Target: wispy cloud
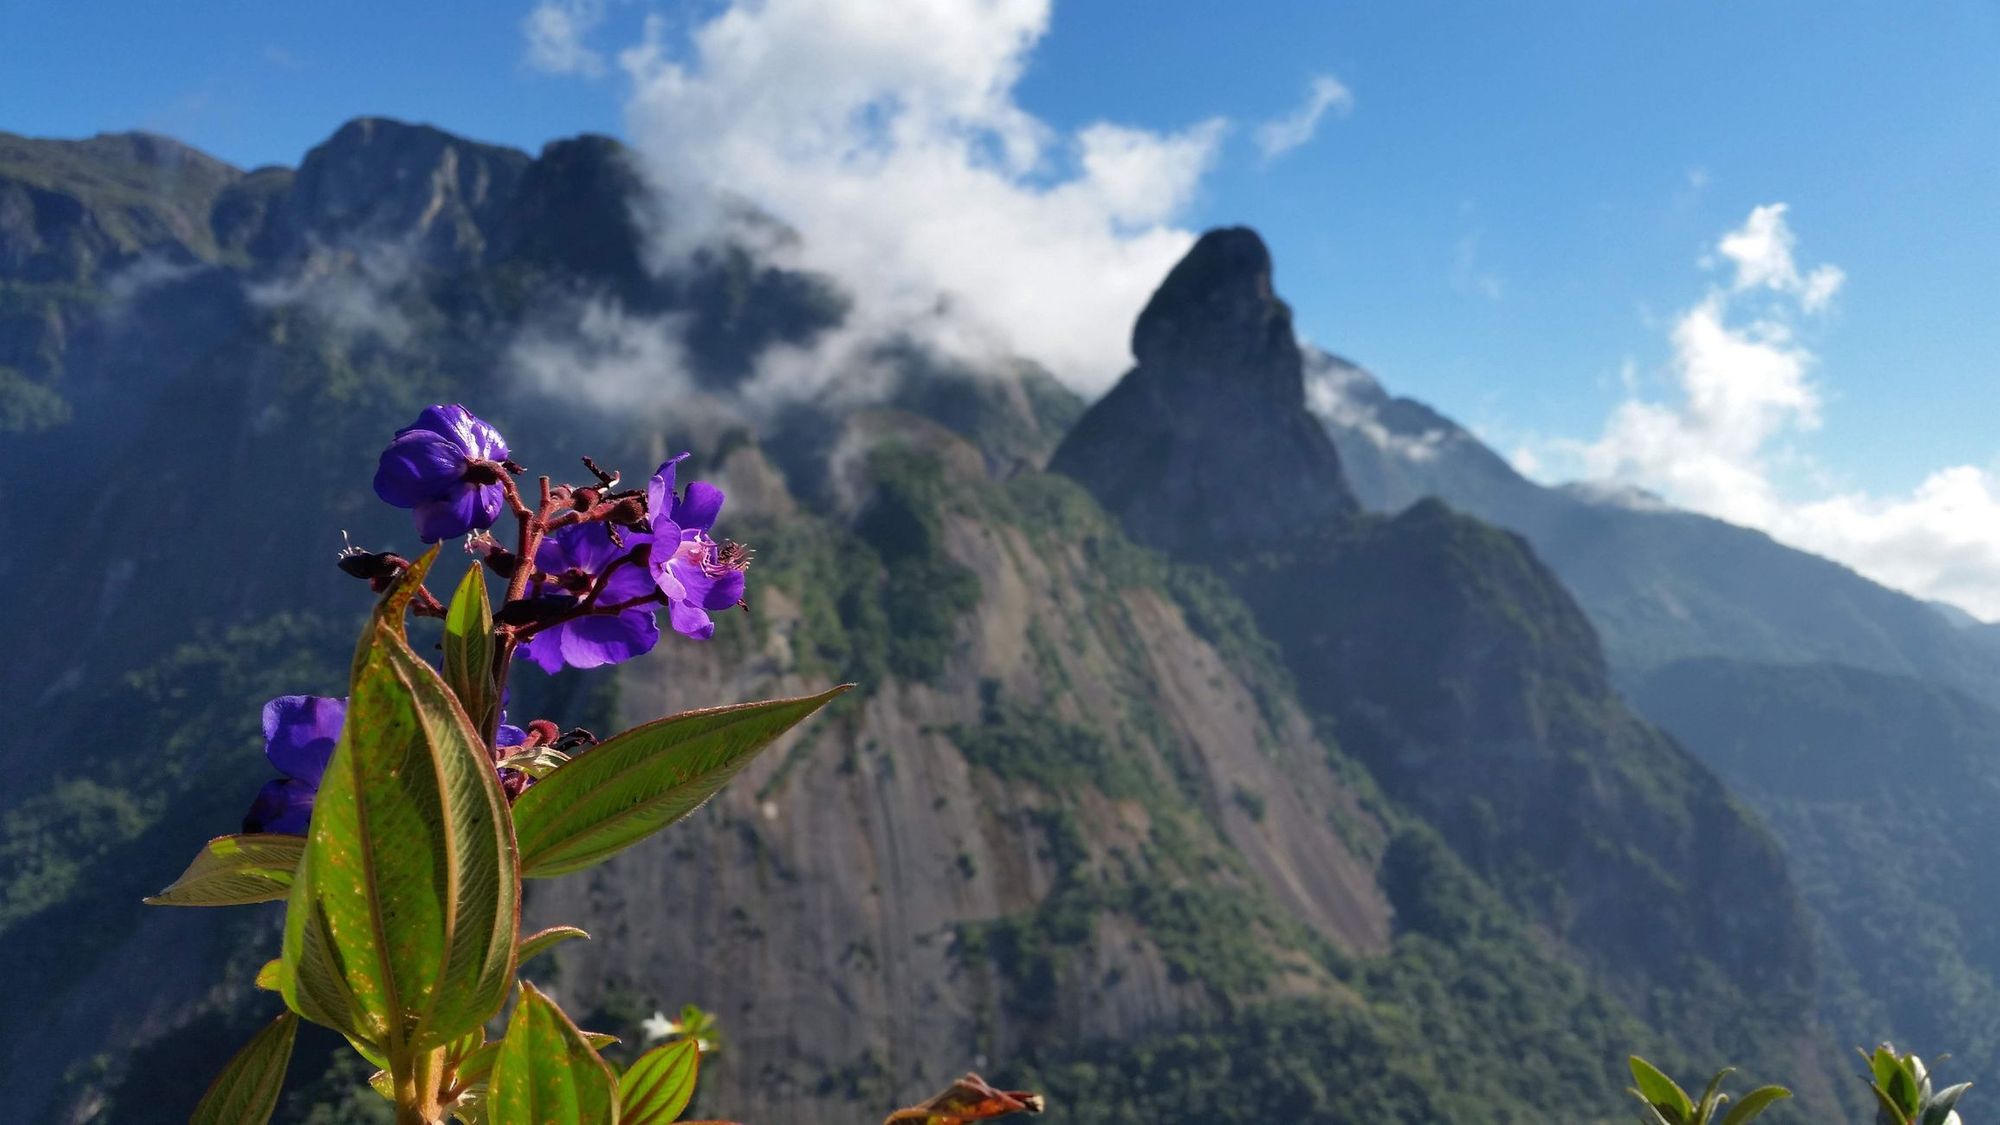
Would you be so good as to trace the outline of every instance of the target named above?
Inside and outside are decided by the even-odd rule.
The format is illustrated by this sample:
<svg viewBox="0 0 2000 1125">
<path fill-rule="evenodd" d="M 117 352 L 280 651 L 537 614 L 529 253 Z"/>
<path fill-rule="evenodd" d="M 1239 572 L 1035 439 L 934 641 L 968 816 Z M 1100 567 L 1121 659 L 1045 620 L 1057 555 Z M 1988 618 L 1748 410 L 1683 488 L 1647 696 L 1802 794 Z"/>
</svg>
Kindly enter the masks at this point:
<svg viewBox="0 0 2000 1125">
<path fill-rule="evenodd" d="M 1645 488 L 1676 504 L 1768 532 L 1783 542 L 1838 560 L 1885 584 L 1961 606 L 1989 619 L 2000 619 L 2000 463 L 1939 468 L 1907 495 L 1883 495 L 1825 486 L 1830 474 L 1800 444 L 1819 425 L 1823 391 L 1812 375 L 1818 359 L 1800 338 L 1806 322 L 1825 311 L 1846 276 L 1832 264 L 1801 271 L 1784 203 L 1756 207 L 1741 227 L 1724 235 L 1705 264 L 1729 274 L 1673 322 L 1665 398 L 1648 398 L 1632 389 L 1595 439 L 1532 443 L 1516 459 L 1517 466 L 1538 476 L 1577 476 Z"/>
<path fill-rule="evenodd" d="M 1128 328 L 1150 292 L 1194 238 L 1182 223 L 1228 127 L 1217 117 L 1162 131 L 1102 121 L 1066 131 L 1034 116 L 1016 98 L 1016 86 L 1049 21 L 1049 0 L 880 0 L 867 6 L 825 0 L 734 0 L 670 39 L 664 19 L 650 19 L 646 39 L 618 56 L 634 87 L 627 109 L 630 136 L 672 204 L 662 209 L 660 256 L 668 262 L 725 237 L 759 246 L 757 232 L 732 221 L 744 198 L 798 230 L 799 239 L 761 247 L 773 262 L 831 274 L 856 298 L 852 322 L 903 335 L 962 358 L 980 360 L 1010 353 L 1035 359 L 1082 391 L 1102 390 L 1129 365 Z"/>
<path fill-rule="evenodd" d="M 372 335 L 392 346 L 400 346 L 410 336 L 410 324 L 394 299 L 397 288 L 411 276 L 418 258 L 412 245 L 402 240 L 382 240 L 341 248 L 317 247 L 284 274 L 246 285 L 247 299 L 261 307 L 294 307 L 302 309 L 336 331 L 358 335 Z"/>
<path fill-rule="evenodd" d="M 1761 288 L 1796 297 L 1806 312 L 1819 312 L 1843 284 L 1845 273 L 1834 265 L 1822 265 L 1802 275 L 1793 259 L 1796 239 L 1785 220 L 1786 204 L 1779 203 L 1756 207 L 1743 227 L 1723 237 L 1716 250 L 1736 267 L 1731 290 L 1738 293 Z"/>
<path fill-rule="evenodd" d="M 1504 283 L 1498 275 L 1486 268 L 1482 261 L 1480 248 L 1483 235 L 1475 229 L 1462 235 L 1454 247 L 1452 268 L 1450 278 L 1452 287 L 1461 292 L 1474 294 L 1490 301 L 1500 301 L 1504 294 Z"/>
<path fill-rule="evenodd" d="M 604 56 L 586 44 L 585 39 L 604 20 L 604 0 L 540 0 L 523 20 L 522 29 L 526 44 L 526 62 L 533 68 L 548 74 L 599 77 L 607 71 Z"/>
<path fill-rule="evenodd" d="M 1343 116 L 1352 110 L 1354 99 L 1350 90 L 1332 74 L 1321 74 L 1310 81 L 1305 99 L 1287 114 L 1260 124 L 1253 133 L 1253 140 L 1267 162 L 1304 145 L 1314 137 L 1322 120 L 1330 112 Z"/>
</svg>

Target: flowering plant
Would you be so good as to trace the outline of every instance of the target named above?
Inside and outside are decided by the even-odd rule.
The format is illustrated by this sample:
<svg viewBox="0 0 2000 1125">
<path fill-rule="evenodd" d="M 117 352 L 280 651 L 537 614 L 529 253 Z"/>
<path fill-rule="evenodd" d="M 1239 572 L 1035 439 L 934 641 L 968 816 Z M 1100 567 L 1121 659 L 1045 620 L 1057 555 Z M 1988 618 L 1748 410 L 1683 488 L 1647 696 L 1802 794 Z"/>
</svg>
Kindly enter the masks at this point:
<svg viewBox="0 0 2000 1125">
<path fill-rule="evenodd" d="M 743 604 L 748 550 L 711 536 L 725 496 L 706 482 L 677 487 L 677 456 L 640 488 L 627 489 L 585 457 L 588 483 L 555 485 L 544 475 L 531 504 L 515 482 L 524 471 L 497 430 L 457 404 L 428 407 L 382 454 L 374 488 L 384 501 L 412 511 L 418 536 L 428 544 L 463 536 L 475 560 L 447 601 L 427 589 L 438 547 L 415 559 L 349 547 L 338 563 L 381 595 L 354 655 L 346 698 L 283 696 L 264 706 L 266 756 L 281 775 L 258 791 L 239 833 L 210 840 L 179 879 L 148 902 L 186 907 L 285 901 L 282 952 L 258 974 L 257 985 L 281 996 L 285 1009 L 232 1058 L 195 1111 L 195 1122 L 266 1123 L 274 1111 L 300 1018 L 334 1029 L 379 1070 L 370 1084 L 394 1102 L 399 1124 L 671 1123 L 692 1097 L 702 1039 L 686 1034 L 641 1055 L 619 1075 L 598 1052 L 610 1039 L 581 1031 L 550 997 L 516 978 L 519 965 L 557 942 L 588 935 L 568 926 L 520 934 L 521 882 L 588 868 L 694 811 L 762 749 L 844 691 L 682 713 L 603 739 L 541 719 L 512 726 L 503 709 L 516 656 L 547 672 L 618 664 L 656 646 L 659 612 L 685 637 L 712 636 L 711 612 Z M 434 668 L 409 643 L 410 616 L 440 620 L 442 658 Z M 515 537 L 505 545 L 490 531 L 509 512 Z M 514 996 L 518 998 L 497 1040 L 486 1031 Z M 507 583 L 497 609 L 489 599 L 488 574 Z"/>
</svg>

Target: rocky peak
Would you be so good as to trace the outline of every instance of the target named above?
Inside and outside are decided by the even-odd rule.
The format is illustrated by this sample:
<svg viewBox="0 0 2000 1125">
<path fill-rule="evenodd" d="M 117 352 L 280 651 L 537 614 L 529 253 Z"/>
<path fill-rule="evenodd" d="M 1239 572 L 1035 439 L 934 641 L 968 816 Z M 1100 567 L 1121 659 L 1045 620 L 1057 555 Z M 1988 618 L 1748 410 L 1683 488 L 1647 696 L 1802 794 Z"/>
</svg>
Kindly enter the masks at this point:
<svg viewBox="0 0 2000 1125">
<path fill-rule="evenodd" d="M 1293 333 L 1289 307 L 1273 293 L 1271 257 L 1261 238 L 1248 227 L 1215 229 L 1203 235 L 1169 274 L 1136 321 L 1132 349 L 1142 369 L 1181 379 L 1229 382 L 1243 389 L 1267 393 L 1283 405 L 1302 400 L 1302 356 Z"/>
<path fill-rule="evenodd" d="M 484 254 L 493 223 L 511 198 L 530 157 L 514 149 L 468 141 L 426 125 L 414 125 L 383 118 L 359 118 L 341 127 L 333 136 L 307 154 L 262 248 L 267 256 L 292 257 L 322 247 L 352 249 L 361 244 L 405 241 L 426 264 L 467 263 Z"/>
<path fill-rule="evenodd" d="M 1132 342 L 1138 365 L 1084 415 L 1051 460 L 1051 469 L 1079 480 L 1139 538 L 1156 547 L 1211 557 L 1251 545 L 1289 542 L 1301 531 L 1346 518 L 1357 509 L 1330 438 L 1307 410 L 1302 375 L 1303 362 L 1288 308 L 1272 291 L 1270 255 L 1256 232 L 1238 227 L 1207 232 L 1170 273 L 1138 319 Z"/>
</svg>

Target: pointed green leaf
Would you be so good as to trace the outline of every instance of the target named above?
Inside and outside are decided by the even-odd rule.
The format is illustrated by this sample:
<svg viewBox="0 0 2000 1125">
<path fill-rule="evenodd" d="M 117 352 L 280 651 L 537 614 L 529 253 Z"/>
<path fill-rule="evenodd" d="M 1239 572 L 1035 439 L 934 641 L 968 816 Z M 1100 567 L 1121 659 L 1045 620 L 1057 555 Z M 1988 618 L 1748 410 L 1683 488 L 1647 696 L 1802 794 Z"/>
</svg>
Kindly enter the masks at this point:
<svg viewBox="0 0 2000 1125">
<path fill-rule="evenodd" d="M 270 1120 L 278 1101 L 296 1037 L 298 1016 L 285 1010 L 236 1053 L 208 1089 L 190 1118 L 191 1125 L 262 1125 Z"/>
<path fill-rule="evenodd" d="M 254 980 L 255 987 L 267 991 L 283 993 L 282 981 L 283 963 L 281 958 L 267 961 L 260 969 Z"/>
<path fill-rule="evenodd" d="M 1626 1092 L 1642 1103 L 1646 1115 L 1643 1119 L 1643 1125 L 1685 1125 L 1685 1123 L 1672 1121 L 1668 1118 L 1650 1101 L 1636 1089 L 1628 1087 Z"/>
<path fill-rule="evenodd" d="M 1945 1125 L 1959 1100 L 1971 1088 L 1972 1083 L 1967 1082 L 1954 1085 L 1936 1093 L 1926 1103 L 1920 1125 Z"/>
<path fill-rule="evenodd" d="M 580 928 L 569 926 L 554 926 L 521 939 L 519 950 L 516 960 L 517 966 L 525 963 L 530 959 L 566 940 L 576 939 L 589 940 L 589 934 Z"/>
<path fill-rule="evenodd" d="M 1877 1125 L 1913 1125 L 1909 1116 L 1881 1086 L 1871 1084 L 1870 1089 L 1877 1099 L 1878 1105 Z"/>
<path fill-rule="evenodd" d="M 488 1084 L 487 1112 L 492 1125 L 545 1125 L 552 1122 L 601 1125 L 618 1121 L 614 1079 L 611 1071 L 567 1016 L 532 984 L 525 984 L 499 1049 Z"/>
<path fill-rule="evenodd" d="M 1673 1081 L 1645 1060 L 1634 1055 L 1629 1057 L 1628 1064 L 1640 1096 L 1650 1104 L 1660 1108 L 1663 1113 L 1678 1122 L 1688 1122 L 1693 1115 L 1693 1104 L 1685 1092 Z"/>
<path fill-rule="evenodd" d="M 1905 1059 L 1891 1073 L 1889 1082 L 1882 1089 L 1908 1117 L 1913 1117 L 1921 1108 L 1921 1096 L 1919 1081 L 1913 1072 L 1909 1059 Z"/>
<path fill-rule="evenodd" d="M 558 769 L 520 796 L 513 809 L 524 877 L 548 877 L 589 867 L 696 809 L 774 740 L 852 686 L 846 684 L 815 696 L 745 704 L 686 713 L 649 723 L 609 739 Z"/>
<path fill-rule="evenodd" d="M 640 1056 L 620 1079 L 619 1092 L 622 1125 L 669 1125 L 676 1120 L 692 1098 L 695 1088 L 700 1053 L 694 1041 L 684 1040 L 661 1046 Z"/>
<path fill-rule="evenodd" d="M 1768 1084 L 1746 1093 L 1724 1118 L 1721 1125 L 1745 1125 L 1760 1115 L 1773 1104 L 1793 1096 L 1787 1088 Z"/>
<path fill-rule="evenodd" d="M 455 1074 L 459 1084 L 466 1085 L 485 1082 L 489 1078 L 501 1046 L 501 1041 L 489 1041 L 469 1054 L 455 1067 Z"/>
<path fill-rule="evenodd" d="M 442 643 L 444 679 L 460 702 L 474 728 L 484 739 L 491 724 L 496 723 L 499 700 L 493 673 L 494 650 L 493 623 L 483 566 L 475 562 L 462 580 L 447 609 Z"/>
<path fill-rule="evenodd" d="M 243 834 L 218 837 L 207 842 L 185 871 L 171 886 L 143 901 L 148 904 L 178 906 L 216 906 L 250 904 L 285 899 L 306 844 L 305 837 L 275 834 Z"/>
<path fill-rule="evenodd" d="M 1901 1062 L 1888 1043 L 1878 1046 L 1872 1056 L 1867 1056 L 1875 1084 L 1887 1091 L 1901 1067 Z"/>
<path fill-rule="evenodd" d="M 519 893 L 505 802 L 481 741 L 441 678 L 408 648 L 399 624 L 377 616 L 358 657 L 343 731 L 315 801 L 305 855 L 287 910 L 282 985 L 293 1009 L 387 1055 L 439 1046 L 481 1024 L 500 1009 L 511 983 Z"/>
<path fill-rule="evenodd" d="M 1734 1067 L 1724 1067 L 1713 1076 L 1695 1108 L 1693 1119 L 1698 1125 L 1707 1125 L 1720 1105 L 1728 1097 L 1720 1092 L 1720 1088 L 1723 1081 L 1734 1072 Z"/>
</svg>

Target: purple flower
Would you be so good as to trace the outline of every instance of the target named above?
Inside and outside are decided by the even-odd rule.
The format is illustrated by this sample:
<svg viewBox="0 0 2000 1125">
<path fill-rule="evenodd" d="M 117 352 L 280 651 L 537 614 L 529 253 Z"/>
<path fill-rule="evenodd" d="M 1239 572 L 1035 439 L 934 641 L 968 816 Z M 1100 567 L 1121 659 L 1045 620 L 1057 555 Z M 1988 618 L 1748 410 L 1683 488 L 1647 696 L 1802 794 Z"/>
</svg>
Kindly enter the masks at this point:
<svg viewBox="0 0 2000 1125">
<path fill-rule="evenodd" d="M 391 505 L 414 510 L 418 533 L 424 542 L 435 542 L 492 526 L 505 504 L 505 494 L 492 468 L 475 468 L 474 461 L 498 462 L 507 460 L 510 451 L 499 432 L 458 404 L 428 406 L 411 426 L 401 429 L 381 456 L 373 486 L 378 496 Z"/>
<path fill-rule="evenodd" d="M 262 710 L 267 757 L 284 777 L 268 782 L 261 788 L 243 822 L 243 833 L 306 834 L 315 797 L 343 727 L 346 699 L 293 695 L 274 698 Z M 523 728 L 509 725 L 503 712 L 495 743 L 502 748 L 522 745 L 528 735 Z"/>
<path fill-rule="evenodd" d="M 623 546 L 613 543 L 607 524 L 595 522 L 563 525 L 541 541 L 535 560 L 538 576 L 530 593 L 531 598 L 567 595 L 586 599 L 599 578 L 608 574 L 594 603 L 600 610 L 648 598 L 656 588 L 644 565 L 628 560 L 635 549 L 651 542 L 647 535 L 624 531 Z M 660 635 L 654 618 L 658 603 L 650 600 L 610 613 L 585 614 L 542 629 L 527 640 L 520 651 L 551 675 L 564 667 L 589 668 L 622 662 L 652 650 Z"/>
<path fill-rule="evenodd" d="M 304 835 L 309 822 L 313 801 L 341 731 L 346 703 L 344 699 L 289 694 L 269 701 L 262 710 L 266 756 L 283 776 L 263 785 L 243 821 L 243 832 Z"/>
<path fill-rule="evenodd" d="M 715 630 L 708 611 L 731 608 L 743 601 L 748 552 L 734 542 L 716 543 L 709 534 L 726 498 L 721 489 L 706 482 L 691 482 L 683 493 L 676 493 L 677 464 L 690 455 L 684 453 L 663 463 L 648 483 L 648 503 L 655 546 L 648 564 L 652 579 L 668 601 L 670 622 L 676 631 L 697 639 L 709 639 Z"/>
</svg>

